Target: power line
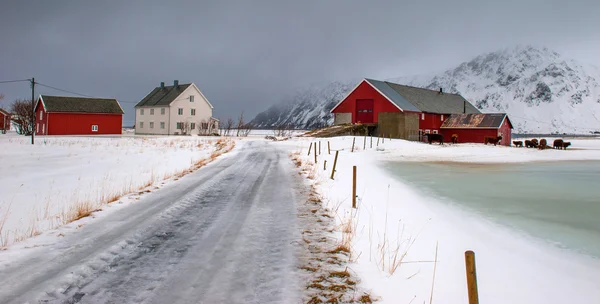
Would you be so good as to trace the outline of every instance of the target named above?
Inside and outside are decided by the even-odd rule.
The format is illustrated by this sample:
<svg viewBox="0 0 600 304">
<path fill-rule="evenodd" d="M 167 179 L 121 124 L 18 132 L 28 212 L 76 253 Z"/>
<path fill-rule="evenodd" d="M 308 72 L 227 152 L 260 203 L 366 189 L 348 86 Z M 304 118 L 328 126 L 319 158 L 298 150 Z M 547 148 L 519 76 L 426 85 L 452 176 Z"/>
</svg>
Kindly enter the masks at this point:
<svg viewBox="0 0 600 304">
<path fill-rule="evenodd" d="M 4 81 L 0 81 L 0 83 L 9 83 L 24 82 L 29 82 L 32 80 L 28 79 L 23 79 L 25 80 L 12 80 Z"/>
<path fill-rule="evenodd" d="M 68 93 L 80 96 L 94 98 L 94 97 L 89 95 L 78 93 L 71 91 L 62 89 L 47 85 L 43 84 L 39 82 L 36 82 L 36 84 L 41 86 L 45 87 L 59 91 Z"/>
</svg>

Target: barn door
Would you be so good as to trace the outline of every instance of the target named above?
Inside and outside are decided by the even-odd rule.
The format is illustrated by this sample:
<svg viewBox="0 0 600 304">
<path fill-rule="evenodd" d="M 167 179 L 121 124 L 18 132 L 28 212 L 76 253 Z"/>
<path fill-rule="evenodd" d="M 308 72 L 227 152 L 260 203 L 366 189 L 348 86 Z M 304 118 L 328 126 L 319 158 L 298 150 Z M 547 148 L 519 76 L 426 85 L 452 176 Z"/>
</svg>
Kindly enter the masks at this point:
<svg viewBox="0 0 600 304">
<path fill-rule="evenodd" d="M 360 99 L 356 100 L 356 122 L 359 123 L 373 123 L 374 121 L 374 111 L 373 113 L 374 104 L 373 99 Z"/>
</svg>

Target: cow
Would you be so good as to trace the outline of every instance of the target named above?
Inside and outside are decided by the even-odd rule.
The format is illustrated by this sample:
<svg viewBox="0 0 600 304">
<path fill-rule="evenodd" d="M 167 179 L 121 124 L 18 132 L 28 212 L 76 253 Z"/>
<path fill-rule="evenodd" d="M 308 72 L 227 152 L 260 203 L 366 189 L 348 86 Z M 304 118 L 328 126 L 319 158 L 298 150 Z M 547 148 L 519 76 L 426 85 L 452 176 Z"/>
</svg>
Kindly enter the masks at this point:
<svg viewBox="0 0 600 304">
<path fill-rule="evenodd" d="M 523 147 L 523 141 L 513 141 L 513 145 L 516 147 Z"/>
<path fill-rule="evenodd" d="M 495 147 L 501 140 L 503 136 L 491 137 L 486 136 L 484 139 L 484 144 L 487 145 L 489 143 L 493 143 Z"/>
<path fill-rule="evenodd" d="M 458 142 L 458 135 L 456 134 L 452 134 L 451 139 L 451 140 L 453 144 L 457 144 Z"/>
<path fill-rule="evenodd" d="M 443 146 L 443 135 L 439 134 L 424 134 L 426 135 L 428 139 L 428 143 L 430 144 L 433 142 L 439 142 L 441 146 L 442 144 Z"/>
<path fill-rule="evenodd" d="M 558 139 L 554 140 L 553 144 L 553 148 L 556 149 L 562 149 L 563 147 L 563 143 L 565 142 L 561 139 Z"/>
<path fill-rule="evenodd" d="M 537 139 L 533 138 L 535 139 L 529 140 L 525 140 L 525 146 L 528 148 L 536 148 L 538 147 L 538 143 Z"/>
<path fill-rule="evenodd" d="M 563 142 L 563 146 L 562 144 L 563 149 L 567 150 L 566 149 L 572 144 L 569 142 Z"/>
<path fill-rule="evenodd" d="M 547 140 L 545 139 L 541 139 L 539 145 L 538 149 L 539 148 L 541 150 L 546 149 L 547 147 Z"/>
</svg>

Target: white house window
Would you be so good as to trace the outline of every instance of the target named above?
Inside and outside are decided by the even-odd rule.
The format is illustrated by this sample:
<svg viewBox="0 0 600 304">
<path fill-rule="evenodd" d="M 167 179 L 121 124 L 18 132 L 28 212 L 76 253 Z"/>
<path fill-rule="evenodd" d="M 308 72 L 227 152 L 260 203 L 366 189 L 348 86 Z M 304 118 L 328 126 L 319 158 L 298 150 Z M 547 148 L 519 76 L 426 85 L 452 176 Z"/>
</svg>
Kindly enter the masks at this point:
<svg viewBox="0 0 600 304">
<path fill-rule="evenodd" d="M 183 128 L 183 124 L 182 122 L 178 122 L 176 125 L 176 129 L 182 130 Z"/>
<path fill-rule="evenodd" d="M 442 113 L 441 118 L 442 123 L 444 120 L 444 116 Z"/>
<path fill-rule="evenodd" d="M 144 115 L 144 109 L 140 109 L 140 115 Z"/>
<path fill-rule="evenodd" d="M 194 116 L 196 115 L 196 109 L 191 109 L 191 115 Z"/>
<path fill-rule="evenodd" d="M 424 120 L 425 118 L 425 116 L 423 112 L 421 115 L 421 119 Z"/>
<path fill-rule="evenodd" d="M 190 102 L 194 102 L 194 96 L 192 95 L 188 98 L 190 98 Z"/>
<path fill-rule="evenodd" d="M 165 122 L 160 122 L 160 127 L 161 129 L 165 129 Z"/>
<path fill-rule="evenodd" d="M 183 108 L 178 108 L 178 115 L 183 115 Z"/>
<path fill-rule="evenodd" d="M 165 108 L 161 108 L 161 115 L 164 115 L 165 113 Z"/>
<path fill-rule="evenodd" d="M 154 115 L 154 109 L 150 109 L 150 115 Z"/>
<path fill-rule="evenodd" d="M 190 125 L 190 129 L 193 130 L 195 129 L 196 124 L 195 123 L 191 123 Z"/>
<path fill-rule="evenodd" d="M 142 128 L 144 127 L 144 123 L 143 122 L 139 122 L 139 127 Z"/>
<path fill-rule="evenodd" d="M 40 111 L 40 118 L 38 119 L 43 120 L 43 113 L 44 112 Z"/>
<path fill-rule="evenodd" d="M 433 134 L 438 134 L 438 130 L 433 130 Z"/>
<path fill-rule="evenodd" d="M 98 132 L 98 125 L 92 125 L 92 132 Z"/>
<path fill-rule="evenodd" d="M 152 130 L 154 127 L 154 122 L 150 122 L 149 125 Z"/>
</svg>

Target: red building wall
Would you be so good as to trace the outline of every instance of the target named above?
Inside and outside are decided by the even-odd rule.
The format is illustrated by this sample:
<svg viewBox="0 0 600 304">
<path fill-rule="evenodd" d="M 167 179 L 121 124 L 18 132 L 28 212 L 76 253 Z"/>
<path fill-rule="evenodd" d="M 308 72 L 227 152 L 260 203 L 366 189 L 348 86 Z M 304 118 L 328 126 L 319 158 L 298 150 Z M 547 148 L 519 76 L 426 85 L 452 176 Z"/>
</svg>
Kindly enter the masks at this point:
<svg viewBox="0 0 600 304">
<path fill-rule="evenodd" d="M 49 120 L 48 135 L 85 135 L 108 134 L 122 134 L 122 114 L 98 114 L 76 113 L 49 113 Z M 93 133 L 92 129 L 92 125 L 98 125 L 98 131 Z"/>
<path fill-rule="evenodd" d="M 373 99 L 374 102 L 373 113 L 374 124 L 378 122 L 378 112 L 401 112 L 398 108 L 383 96 L 376 91 L 372 86 L 365 81 L 363 81 L 358 87 L 347 96 L 333 112 L 334 113 L 352 113 L 352 123 L 357 123 L 356 112 L 356 99 Z"/>
<path fill-rule="evenodd" d="M 448 114 L 440 114 L 426 113 L 423 113 L 419 114 L 419 129 L 423 130 L 424 131 L 428 129 L 433 133 L 433 130 L 438 130 L 439 133 L 440 129 L 440 128 L 446 118 L 450 117 L 449 116 Z"/>
<path fill-rule="evenodd" d="M 45 110 L 41 103 L 41 102 L 38 101 L 38 105 L 36 109 L 36 119 L 35 130 L 36 134 L 43 135 L 47 135 L 48 133 L 48 123 L 49 119 L 48 114 Z"/>
<path fill-rule="evenodd" d="M 10 117 L 11 116 L 5 115 L 1 112 L 0 113 L 0 130 L 6 130 L 10 129 Z"/>
<path fill-rule="evenodd" d="M 485 143 L 485 136 L 492 137 L 502 135 L 501 145 L 510 146 L 511 140 L 511 127 L 509 121 L 505 120 L 502 125 L 499 129 L 442 129 L 440 134 L 443 134 L 445 142 L 451 142 L 451 136 L 454 134 L 458 134 L 458 143 Z"/>
</svg>

